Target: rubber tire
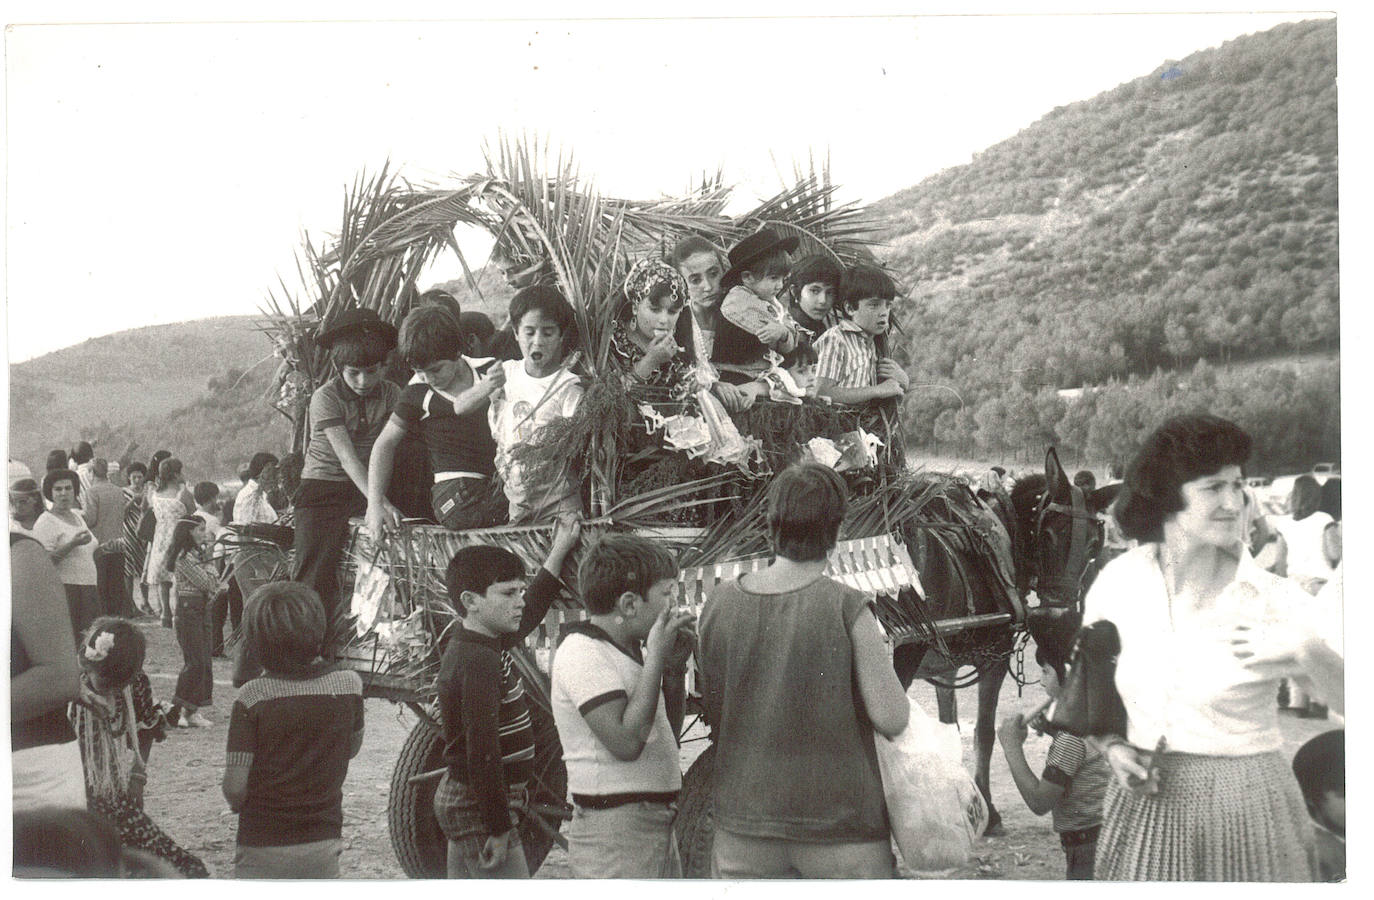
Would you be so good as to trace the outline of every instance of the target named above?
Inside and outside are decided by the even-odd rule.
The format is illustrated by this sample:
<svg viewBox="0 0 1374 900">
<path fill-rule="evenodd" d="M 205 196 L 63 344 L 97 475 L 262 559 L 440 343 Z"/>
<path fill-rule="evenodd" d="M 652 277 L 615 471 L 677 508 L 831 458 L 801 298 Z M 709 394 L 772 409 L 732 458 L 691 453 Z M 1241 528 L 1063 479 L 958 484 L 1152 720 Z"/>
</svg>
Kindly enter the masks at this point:
<svg viewBox="0 0 1374 900">
<path fill-rule="evenodd" d="M 447 840 L 440 829 L 433 811 L 433 800 L 439 779 L 429 779 L 418 785 L 409 784 L 410 777 L 445 767 L 443 757 L 444 739 L 441 731 L 425 721 L 418 721 L 404 741 L 392 776 L 387 806 L 388 828 L 396 857 L 406 875 L 412 878 L 444 879 L 447 874 Z"/>
<path fill-rule="evenodd" d="M 683 778 L 676 824 L 677 839 L 685 878 L 707 879 L 711 877 L 712 852 L 714 831 L 713 816 L 713 789 L 714 745 L 706 749 L 693 763 Z"/>
</svg>

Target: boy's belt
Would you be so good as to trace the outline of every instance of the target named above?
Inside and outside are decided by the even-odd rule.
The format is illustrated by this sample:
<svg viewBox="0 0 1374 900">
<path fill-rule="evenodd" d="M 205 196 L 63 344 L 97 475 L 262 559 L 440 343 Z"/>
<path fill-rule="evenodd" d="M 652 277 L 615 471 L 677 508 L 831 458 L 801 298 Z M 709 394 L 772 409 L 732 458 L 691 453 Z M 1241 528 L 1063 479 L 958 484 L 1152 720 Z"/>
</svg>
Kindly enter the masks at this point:
<svg viewBox="0 0 1374 900">
<path fill-rule="evenodd" d="M 436 484 L 447 481 L 457 479 L 484 479 L 487 477 L 478 473 L 458 471 L 460 472 L 449 472 L 435 473 L 433 479 Z"/>
<path fill-rule="evenodd" d="M 670 804 L 677 802 L 680 791 L 669 792 L 632 792 L 602 795 L 585 795 L 573 793 L 572 798 L 574 804 L 585 809 L 605 810 L 639 802 Z"/>
<path fill-rule="evenodd" d="M 1096 841 L 1102 826 L 1098 824 L 1084 829 L 1061 832 L 1059 836 L 1063 847 L 1067 848 L 1084 845 Z"/>
</svg>

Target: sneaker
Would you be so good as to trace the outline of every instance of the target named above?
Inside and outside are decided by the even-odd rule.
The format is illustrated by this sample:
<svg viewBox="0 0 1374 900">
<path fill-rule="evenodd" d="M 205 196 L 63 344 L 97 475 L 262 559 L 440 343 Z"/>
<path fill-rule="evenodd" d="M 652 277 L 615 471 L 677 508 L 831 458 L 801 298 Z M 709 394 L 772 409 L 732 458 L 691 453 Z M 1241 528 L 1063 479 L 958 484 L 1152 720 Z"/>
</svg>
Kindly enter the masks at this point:
<svg viewBox="0 0 1374 900">
<path fill-rule="evenodd" d="M 212 722 L 201 714 L 199 710 L 183 717 L 185 723 L 185 727 L 202 728 L 208 728 L 214 726 Z"/>
</svg>

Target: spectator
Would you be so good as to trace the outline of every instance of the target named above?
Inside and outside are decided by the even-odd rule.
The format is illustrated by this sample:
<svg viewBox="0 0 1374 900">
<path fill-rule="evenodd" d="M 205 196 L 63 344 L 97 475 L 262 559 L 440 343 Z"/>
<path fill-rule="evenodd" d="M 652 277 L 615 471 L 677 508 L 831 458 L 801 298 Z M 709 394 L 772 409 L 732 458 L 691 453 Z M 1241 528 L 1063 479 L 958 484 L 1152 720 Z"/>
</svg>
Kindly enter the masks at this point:
<svg viewBox="0 0 1374 900">
<path fill-rule="evenodd" d="M 1030 810 L 1038 816 L 1050 812 L 1065 855 L 1067 880 L 1093 880 L 1094 858 L 1102 820 L 1102 803 L 1111 772 L 1105 759 L 1080 737 L 1064 732 L 1055 735 L 1048 752 L 1042 775 L 1038 779 L 1025 759 L 1024 745 L 1028 732 L 1027 723 L 1020 714 L 1006 717 L 997 733 L 1017 788 Z M 1050 647 L 1037 646 L 1035 659 L 1041 670 L 1041 684 L 1051 701 L 1058 697 L 1066 675 L 1067 660 Z"/>
<path fill-rule="evenodd" d="M 275 485 L 279 460 L 274 454 L 265 451 L 254 454 L 246 472 L 247 478 L 235 500 L 232 524 L 275 523 L 278 518 L 278 512 L 268 500 L 268 493 Z"/>
<path fill-rule="evenodd" d="M 152 616 L 152 611 L 148 604 L 147 586 L 142 580 L 148 543 L 138 538 L 139 526 L 148 504 L 145 487 L 147 472 L 146 466 L 140 462 L 131 462 L 126 471 L 128 484 L 124 491 L 126 503 L 122 530 L 125 586 L 125 592 L 135 616 Z M 134 592 L 136 584 L 140 591 L 143 603 L 136 602 Z"/>
<path fill-rule="evenodd" d="M 86 804 L 81 757 L 74 732 L 66 716 L 67 704 L 79 696 L 79 667 L 69 638 L 73 626 L 62 583 L 44 547 L 29 534 L 15 530 L 12 519 L 10 539 L 10 572 L 12 609 L 10 662 L 12 806 L 15 815 L 45 807 L 84 809 Z M 30 478 L 11 484 L 9 498 L 12 511 L 32 520 L 41 512 L 41 493 Z M 16 821 L 16 865 L 20 860 L 20 827 Z"/>
<path fill-rule="evenodd" d="M 162 626 L 169 629 L 173 627 L 173 612 L 171 594 L 174 573 L 166 567 L 167 553 L 176 524 L 189 511 L 181 499 L 185 481 L 179 459 L 168 457 L 160 461 L 156 480 L 149 498 L 149 505 L 156 519 L 156 527 L 147 552 L 144 580 L 150 592 L 156 592 L 158 605 L 157 610 Z"/>
<path fill-rule="evenodd" d="M 99 601 L 94 553 L 96 540 L 81 513 L 75 509 L 79 494 L 79 478 L 74 470 L 49 470 L 43 481 L 43 495 L 52 507 L 38 517 L 31 532 L 47 549 L 65 589 L 72 621 L 73 641 L 79 640 L 82 633 L 98 615 Z"/>
<path fill-rule="evenodd" d="M 1320 509 L 1321 487 L 1312 475 L 1301 475 L 1294 482 L 1290 498 L 1290 511 L 1288 515 L 1275 517 L 1274 524 L 1286 543 L 1287 577 L 1296 581 L 1310 594 L 1315 595 L 1330 576 L 1332 567 L 1324 556 L 1323 541 L 1325 530 L 1333 521 L 1332 517 Z"/>
<path fill-rule="evenodd" d="M 80 493 L 83 498 L 89 497 L 89 489 L 93 480 L 93 466 L 94 454 L 92 445 L 86 441 L 80 441 L 71 452 L 69 464 L 75 464 L 75 469 L 80 480 Z"/>
<path fill-rule="evenodd" d="M 1280 678 L 1306 674 L 1326 685 L 1343 678 L 1343 662 L 1325 653 L 1310 600 L 1296 585 L 1259 568 L 1241 546 L 1244 515 L 1242 467 L 1250 454 L 1251 438 L 1235 424 L 1207 414 L 1171 418 L 1150 435 L 1129 467 L 1115 513 L 1123 532 L 1141 543 L 1107 564 L 1087 595 L 1084 623 L 1111 621 L 1121 637 L 1114 683 L 1126 707 L 1124 734 L 1095 735 L 1093 741 L 1112 767 L 1095 867 L 1097 880 L 1310 881 L 1311 834 L 1298 785 L 1281 753 L 1283 739 L 1272 702 Z M 1160 660 L 1188 660 L 1187 666 L 1161 666 Z"/>
<path fill-rule="evenodd" d="M 489 354 L 489 345 L 495 336 L 496 330 L 492 320 L 484 313 L 475 310 L 461 313 L 460 320 L 460 329 L 463 345 L 463 355 L 473 358 L 487 358 Z"/>
<path fill-rule="evenodd" d="M 84 516 L 97 542 L 95 557 L 98 596 L 101 615 L 134 615 L 129 595 L 125 591 L 123 542 L 125 513 L 128 501 L 123 490 L 112 484 L 108 477 L 108 462 L 103 458 L 95 458 L 91 466 L 92 481 L 85 490 Z"/>
<path fill-rule="evenodd" d="M 785 469 L 768 489 L 767 522 L 774 560 L 767 568 L 716 586 L 702 611 L 699 662 L 705 712 L 715 737 L 713 876 L 728 878 L 783 877 L 819 878 L 892 877 L 894 861 L 873 732 L 893 737 L 906 727 L 910 707 L 895 674 L 869 598 L 823 575 L 847 506 L 845 484 L 833 469 L 812 464 Z"/>
</svg>

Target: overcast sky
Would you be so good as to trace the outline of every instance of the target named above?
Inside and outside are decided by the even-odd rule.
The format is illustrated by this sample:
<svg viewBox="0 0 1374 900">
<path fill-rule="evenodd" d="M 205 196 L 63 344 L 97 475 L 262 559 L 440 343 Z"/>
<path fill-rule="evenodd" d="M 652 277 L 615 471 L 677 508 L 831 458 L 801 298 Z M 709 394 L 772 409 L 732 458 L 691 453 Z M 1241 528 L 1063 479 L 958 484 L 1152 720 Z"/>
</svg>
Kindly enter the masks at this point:
<svg viewBox="0 0 1374 900">
<path fill-rule="evenodd" d="M 17 362 L 90 337 L 131 327 L 217 315 L 255 312 L 279 274 L 290 275 L 302 228 L 319 235 L 336 227 L 344 188 L 360 170 L 390 161 L 415 178 L 478 171 L 482 141 L 500 133 L 535 132 L 574 152 L 584 172 L 611 194 L 634 196 L 678 193 L 693 174 L 723 166 L 743 208 L 779 187 L 778 168 L 826 151 L 847 199 L 876 200 L 1010 136 L 1056 106 L 1087 98 L 1149 72 L 1162 62 L 1285 22 L 1323 16 L 1310 13 L 1273 14 L 1002 16 L 821 19 L 19 25 L 7 31 L 7 293 L 9 359 Z M 459 276 L 452 257 L 440 261 L 425 283 Z"/>
</svg>

